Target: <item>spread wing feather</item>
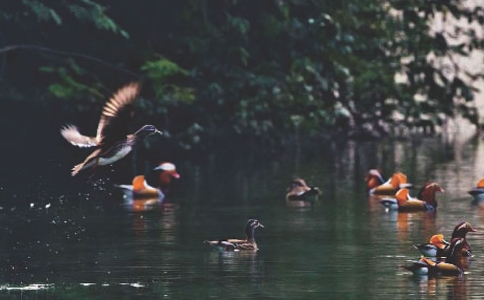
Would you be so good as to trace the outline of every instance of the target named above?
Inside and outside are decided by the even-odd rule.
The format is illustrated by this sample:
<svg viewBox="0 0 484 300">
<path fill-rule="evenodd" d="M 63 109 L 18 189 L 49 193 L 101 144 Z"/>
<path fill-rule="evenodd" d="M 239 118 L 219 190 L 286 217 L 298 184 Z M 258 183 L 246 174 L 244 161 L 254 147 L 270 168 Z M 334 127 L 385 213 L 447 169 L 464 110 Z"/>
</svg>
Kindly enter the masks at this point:
<svg viewBox="0 0 484 300">
<path fill-rule="evenodd" d="M 97 139 L 94 137 L 85 136 L 81 134 L 76 126 L 70 124 L 68 125 L 67 125 L 61 129 L 61 135 L 69 142 L 73 145 L 80 147 L 89 147 L 96 146 L 97 144 Z"/>
<path fill-rule="evenodd" d="M 136 100 L 140 90 L 140 83 L 131 83 L 119 89 L 109 100 L 105 105 L 103 109 L 99 124 L 98 125 L 96 138 L 99 143 L 108 144 L 125 139 L 128 133 L 128 122 L 131 118 L 134 111 L 134 101 Z"/>
</svg>

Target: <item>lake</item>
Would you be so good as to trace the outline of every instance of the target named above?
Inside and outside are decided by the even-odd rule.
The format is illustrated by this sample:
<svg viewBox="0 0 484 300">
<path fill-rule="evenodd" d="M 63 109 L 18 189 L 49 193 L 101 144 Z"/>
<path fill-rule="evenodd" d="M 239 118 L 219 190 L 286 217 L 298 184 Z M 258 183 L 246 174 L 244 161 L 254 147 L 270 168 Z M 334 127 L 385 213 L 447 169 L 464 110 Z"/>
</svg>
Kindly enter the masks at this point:
<svg viewBox="0 0 484 300">
<path fill-rule="evenodd" d="M 88 153 L 60 143 L 48 151 L 38 145 L 32 157 L 32 149 L 24 143 L 3 145 L 3 153 L 8 153 L 1 166 L 0 249 L 0 295 L 2 299 L 206 299 L 210 298 L 249 299 L 467 299 L 484 297 L 483 231 L 484 210 L 472 205 L 468 192 L 484 174 L 484 143 L 480 138 L 444 143 L 437 138 L 420 138 L 409 140 L 351 141 L 285 149 L 276 155 L 222 152 L 194 160 L 190 159 L 175 161 L 181 178 L 175 183 L 160 210 L 134 213 L 126 206 L 121 193 L 113 186 L 121 177 L 114 166 L 90 178 L 84 175 L 70 177 L 71 166 L 83 159 Z M 469 271 L 461 277 L 416 278 L 400 266 L 420 258 L 420 253 L 411 246 L 426 242 L 432 234 L 441 232 L 449 239 L 455 225 L 464 220 L 470 222 L 479 232 L 468 234 L 468 240 L 473 248 Z M 436 213 L 406 213 L 386 212 L 379 202 L 367 196 L 364 176 L 369 169 L 379 167 L 388 176 L 398 170 L 407 174 L 409 181 L 418 186 L 429 180 L 439 182 L 446 191 L 438 197 L 439 206 Z M 212 250 L 202 242 L 207 239 L 243 238 L 247 218 L 257 218 L 265 227 L 256 229 L 256 238 L 260 250 L 256 253 L 233 252 L 221 253 Z M 300 209 L 285 206 L 285 190 L 293 176 L 300 176 L 324 191 L 314 207 Z M 23 161 L 10 159 L 24 155 Z M 131 178 L 130 170 L 125 172 L 125 178 Z"/>
</svg>

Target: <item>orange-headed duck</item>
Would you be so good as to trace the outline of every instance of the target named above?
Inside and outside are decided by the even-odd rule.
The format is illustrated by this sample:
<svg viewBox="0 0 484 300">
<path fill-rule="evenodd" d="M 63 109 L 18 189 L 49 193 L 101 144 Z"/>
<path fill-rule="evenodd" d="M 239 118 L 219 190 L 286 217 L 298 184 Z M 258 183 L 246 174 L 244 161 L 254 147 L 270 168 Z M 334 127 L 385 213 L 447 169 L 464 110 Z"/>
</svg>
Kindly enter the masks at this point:
<svg viewBox="0 0 484 300">
<path fill-rule="evenodd" d="M 74 176 L 82 170 L 89 168 L 95 168 L 99 166 L 111 164 L 126 156 L 132 149 L 139 140 L 156 133 L 162 134 L 154 125 L 145 125 L 133 134 L 128 134 L 128 123 L 134 111 L 134 103 L 137 98 L 140 88 L 140 84 L 136 83 L 131 83 L 118 90 L 109 100 L 104 107 L 98 124 L 96 136 L 94 137 L 82 135 L 76 126 L 72 125 L 67 125 L 61 129 L 61 133 L 64 138 L 73 145 L 80 147 L 98 147 L 91 154 L 87 156 L 83 162 L 73 167 L 70 175 Z"/>
<path fill-rule="evenodd" d="M 480 202 L 484 202 L 484 178 L 483 178 L 477 183 L 476 187 L 475 187 L 468 191 L 468 192 L 473 198 L 475 203 L 477 204 Z"/>
<path fill-rule="evenodd" d="M 424 256 L 429 257 L 440 257 L 445 256 L 444 254 L 444 250 L 448 247 L 450 243 L 444 240 L 444 238 L 443 234 L 436 234 L 431 237 L 428 243 L 421 244 L 417 245 L 413 245 L 414 248 L 419 250 Z"/>
<path fill-rule="evenodd" d="M 462 250 L 464 246 L 464 238 L 456 238 L 451 240 L 449 247 L 449 256 L 443 261 L 434 261 L 423 256 L 419 261 L 415 262 L 408 266 L 402 266 L 406 269 L 417 275 L 423 275 L 434 276 L 438 275 L 451 276 L 457 276 L 463 274 L 463 268 L 460 263 L 462 256 Z"/>
<path fill-rule="evenodd" d="M 409 190 L 405 188 L 398 191 L 395 196 L 396 199 L 382 199 L 381 202 L 386 208 L 390 210 L 407 211 L 416 211 L 435 210 L 437 207 L 437 202 L 435 198 L 437 192 L 444 192 L 443 188 L 437 183 L 428 183 L 421 189 L 424 190 L 419 193 L 423 199 L 412 198 L 409 194 Z"/>
<path fill-rule="evenodd" d="M 307 185 L 304 179 L 300 178 L 294 178 L 287 189 L 286 200 L 287 206 L 300 207 L 312 206 L 317 199 L 318 196 L 322 194 L 321 190 L 317 187 L 311 187 Z"/>
<path fill-rule="evenodd" d="M 181 177 L 177 172 L 174 164 L 169 162 L 164 162 L 159 165 L 152 170 L 159 171 L 158 181 L 156 186 L 151 186 L 146 180 L 145 175 L 140 175 L 136 176 L 133 180 L 132 185 L 116 185 L 124 191 L 126 195 L 135 199 L 151 198 L 156 199 L 163 199 L 165 196 L 165 194 L 170 186 L 173 178 L 177 179 Z"/>
<path fill-rule="evenodd" d="M 259 227 L 264 228 L 264 227 L 258 220 L 254 219 L 248 219 L 245 228 L 246 240 L 238 239 L 231 239 L 211 240 L 213 241 L 206 240 L 203 242 L 209 245 L 220 251 L 239 251 L 243 250 L 252 251 L 257 251 L 258 249 L 255 239 L 255 229 Z"/>
<path fill-rule="evenodd" d="M 394 173 L 390 179 L 385 182 L 380 171 L 376 169 L 371 169 L 368 173 L 365 178 L 367 182 L 367 187 L 369 194 L 380 195 L 394 195 L 399 189 L 404 188 L 408 188 L 413 186 L 407 182 L 407 177 L 404 173 L 398 172 Z"/>
</svg>

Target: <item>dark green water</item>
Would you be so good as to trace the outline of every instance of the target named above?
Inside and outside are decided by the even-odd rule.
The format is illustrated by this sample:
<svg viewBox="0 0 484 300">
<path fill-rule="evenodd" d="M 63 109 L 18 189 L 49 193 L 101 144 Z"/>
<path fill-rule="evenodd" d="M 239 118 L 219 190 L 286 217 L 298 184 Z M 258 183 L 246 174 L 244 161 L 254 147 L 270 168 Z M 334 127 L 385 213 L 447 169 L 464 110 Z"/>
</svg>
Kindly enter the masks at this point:
<svg viewBox="0 0 484 300">
<path fill-rule="evenodd" d="M 181 178 L 174 186 L 161 211 L 146 213 L 133 213 L 123 207 L 123 198 L 113 186 L 113 179 L 96 177 L 94 184 L 82 176 L 71 178 L 68 173 L 72 163 L 83 158 L 84 154 L 67 147 L 60 149 L 58 155 L 43 155 L 43 162 L 26 161 L 19 165 L 11 160 L 5 160 L 1 168 L 2 184 L 0 194 L 3 200 L 0 212 L 0 298 L 5 299 L 247 299 L 464 299 L 483 297 L 484 270 L 483 253 L 484 212 L 471 205 L 471 198 L 466 193 L 484 174 L 484 143 L 480 140 L 471 140 L 446 146 L 433 138 L 417 141 L 350 142 L 339 145 L 315 146 L 306 150 L 287 150 L 283 156 L 264 156 L 253 153 L 243 155 L 219 154 L 207 157 L 196 162 L 176 161 Z M 456 224 L 463 220 L 469 221 L 479 232 L 467 236 L 474 250 L 469 272 L 461 277 L 416 278 L 400 267 L 421 255 L 411 245 L 427 241 L 430 235 L 441 232 L 448 238 Z M 402 214 L 385 212 L 378 202 L 367 197 L 363 178 L 367 170 L 379 166 L 388 176 L 397 169 L 405 172 L 413 183 L 419 186 L 427 180 L 438 181 L 446 192 L 438 197 L 439 207 L 436 214 L 422 213 Z M 256 217 L 266 227 L 255 232 L 260 251 L 256 253 L 220 253 L 211 251 L 201 241 L 227 237 L 242 238 L 245 220 Z M 309 209 L 294 209 L 285 206 L 285 188 L 294 174 L 324 190 L 316 206 Z M 27 149 L 12 147 L 4 150 L 19 154 Z"/>
</svg>

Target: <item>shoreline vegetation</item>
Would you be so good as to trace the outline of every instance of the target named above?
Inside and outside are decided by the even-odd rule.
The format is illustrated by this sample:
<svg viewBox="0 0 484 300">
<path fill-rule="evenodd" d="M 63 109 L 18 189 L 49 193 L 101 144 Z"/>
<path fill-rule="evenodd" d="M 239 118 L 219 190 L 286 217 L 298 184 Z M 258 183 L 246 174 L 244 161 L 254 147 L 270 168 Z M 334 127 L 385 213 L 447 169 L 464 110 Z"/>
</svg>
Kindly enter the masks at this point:
<svg viewBox="0 0 484 300">
<path fill-rule="evenodd" d="M 256 1 L 155 1 L 141 5 L 134 3 L 127 4 L 112 0 L 71 0 L 59 2 L 44 0 L 25 0 L 5 3 L 0 14 L 1 37 L 0 42 L 0 93 L 5 107 L 28 105 L 30 109 L 45 113 L 49 122 L 58 125 L 78 115 L 97 117 L 106 98 L 127 82 L 138 81 L 143 83 L 138 117 L 157 125 L 184 150 L 203 148 L 205 143 L 224 146 L 220 140 L 235 138 L 255 147 L 266 145 L 277 148 L 291 139 L 368 139 L 442 134 L 445 140 L 464 124 L 478 133 L 481 122 L 476 102 L 477 82 L 483 78 L 484 70 L 464 68 L 460 60 L 483 50 L 484 38 L 476 29 L 484 24 L 484 8 L 472 3 L 466 5 L 451 1 L 377 1 L 309 2 L 292 0 Z"/>
</svg>

